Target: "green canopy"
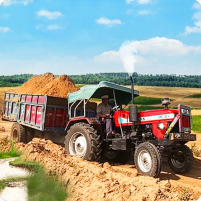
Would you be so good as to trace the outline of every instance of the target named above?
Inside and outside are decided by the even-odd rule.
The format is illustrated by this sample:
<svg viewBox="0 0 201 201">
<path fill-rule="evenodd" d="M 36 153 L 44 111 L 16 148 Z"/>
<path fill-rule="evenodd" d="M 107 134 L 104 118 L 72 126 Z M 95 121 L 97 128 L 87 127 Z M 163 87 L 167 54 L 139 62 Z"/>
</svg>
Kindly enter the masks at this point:
<svg viewBox="0 0 201 201">
<path fill-rule="evenodd" d="M 127 87 L 122 86 L 120 85 L 105 81 L 101 81 L 98 85 L 87 85 L 83 87 L 79 90 L 75 92 L 71 93 L 69 93 L 67 97 L 68 101 L 69 104 L 78 100 L 96 98 L 101 98 L 101 96 L 106 95 L 108 95 L 110 99 L 114 99 L 114 95 L 113 94 L 115 93 L 115 96 L 117 103 L 124 104 L 126 105 L 127 104 L 131 101 L 132 97 L 132 89 Z M 139 96 L 139 91 L 135 90 L 134 91 L 134 97 Z"/>
</svg>

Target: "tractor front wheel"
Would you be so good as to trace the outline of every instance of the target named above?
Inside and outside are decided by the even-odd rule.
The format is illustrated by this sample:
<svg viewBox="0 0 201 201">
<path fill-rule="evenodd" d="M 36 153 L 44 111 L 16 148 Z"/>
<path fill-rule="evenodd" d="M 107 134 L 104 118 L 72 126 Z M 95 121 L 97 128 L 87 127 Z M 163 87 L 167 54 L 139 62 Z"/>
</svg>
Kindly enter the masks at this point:
<svg viewBox="0 0 201 201">
<path fill-rule="evenodd" d="M 135 151 L 134 157 L 134 161 L 137 169 L 142 175 L 153 177 L 158 177 L 159 173 L 160 175 L 161 167 L 161 156 L 159 152 L 156 147 L 152 144 L 148 142 L 145 142 L 138 145 Z"/>
<path fill-rule="evenodd" d="M 101 150 L 102 152 L 101 146 L 100 135 L 98 135 L 96 130 L 91 126 L 89 124 L 83 123 L 75 123 L 68 131 L 65 140 L 65 147 L 66 149 L 68 154 L 75 156 L 77 156 L 89 161 L 99 161 L 101 156 Z"/>
<path fill-rule="evenodd" d="M 188 172 L 192 167 L 194 159 L 193 154 L 189 147 L 186 146 L 186 145 L 183 145 L 176 147 L 172 149 L 168 157 L 168 162 L 170 167 L 175 173 L 179 173 L 180 174 Z"/>
</svg>

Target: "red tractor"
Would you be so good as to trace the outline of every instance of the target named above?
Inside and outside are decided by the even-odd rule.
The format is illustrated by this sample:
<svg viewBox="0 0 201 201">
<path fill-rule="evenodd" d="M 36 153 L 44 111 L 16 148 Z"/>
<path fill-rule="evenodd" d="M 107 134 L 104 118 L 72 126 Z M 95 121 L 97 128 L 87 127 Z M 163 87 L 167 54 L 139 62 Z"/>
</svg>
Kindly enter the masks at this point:
<svg viewBox="0 0 201 201">
<path fill-rule="evenodd" d="M 139 92 L 133 89 L 133 81 L 132 84 L 132 89 L 104 81 L 99 83 L 99 85 L 86 86 L 76 92 L 68 94 L 68 110 L 72 111 L 70 115 L 70 119 L 66 127 L 68 131 L 66 136 L 65 145 L 68 153 L 72 155 L 77 155 L 87 160 L 94 161 L 99 160 L 101 153 L 109 159 L 119 158 L 124 160 L 128 159 L 132 152 L 134 152 L 134 162 L 138 171 L 144 175 L 156 177 L 160 174 L 162 162 L 162 156 L 166 156 L 171 169 L 177 173 L 186 173 L 191 169 L 193 162 L 193 155 L 190 149 L 185 145 L 188 141 L 192 141 L 196 140 L 196 135 L 191 133 L 191 110 L 189 106 L 179 105 L 177 109 L 169 109 L 170 100 L 167 98 L 162 99 L 162 104 L 166 108 L 162 109 L 152 110 L 137 112 L 137 107 L 132 103 L 129 107 L 129 112 L 123 109 L 135 97 L 139 96 Z M 116 132 L 110 139 L 106 138 L 101 128 L 100 123 L 96 117 L 88 118 L 86 114 L 87 110 L 85 106 L 89 99 L 94 98 L 100 98 L 103 94 L 108 94 L 113 104 L 113 110 L 111 118 L 113 119 L 116 128 Z M 76 111 L 80 104 L 82 104 L 83 112 L 80 116 L 76 116 Z M 76 105 L 73 112 L 71 107 Z"/>
<path fill-rule="evenodd" d="M 96 85 L 87 85 L 83 87 L 78 91 L 68 94 L 67 99 L 59 98 L 48 96 L 21 94 L 6 93 L 5 98 L 3 112 L 3 119 L 16 122 L 12 125 L 11 134 L 11 138 L 21 142 L 28 142 L 34 137 L 43 137 L 58 143 L 64 143 L 66 149 L 68 154 L 74 155 L 90 161 L 99 161 L 102 155 L 108 159 L 117 159 L 126 161 L 134 153 L 134 162 L 138 171 L 144 175 L 156 177 L 160 174 L 162 162 L 162 157 L 167 157 L 169 165 L 174 172 L 179 173 L 186 173 L 191 169 L 193 162 L 193 155 L 190 149 L 185 144 L 189 141 L 196 141 L 196 135 L 191 133 L 191 111 L 190 107 L 183 105 L 179 105 L 177 109 L 169 109 L 170 100 L 167 98 L 161 99 L 165 109 L 151 110 L 138 112 L 136 107 L 133 101 L 135 97 L 139 96 L 139 92 L 133 88 L 133 81 L 131 88 L 118 85 L 110 82 L 103 81 Z M 106 94 L 110 97 L 110 104 L 113 104 L 113 108 L 111 118 L 115 125 L 116 131 L 110 138 L 106 138 L 106 135 L 96 115 L 96 105 L 93 98 L 99 98 Z M 124 108 L 129 105 L 129 112 Z M 132 99 L 132 104 L 129 103 Z"/>
</svg>

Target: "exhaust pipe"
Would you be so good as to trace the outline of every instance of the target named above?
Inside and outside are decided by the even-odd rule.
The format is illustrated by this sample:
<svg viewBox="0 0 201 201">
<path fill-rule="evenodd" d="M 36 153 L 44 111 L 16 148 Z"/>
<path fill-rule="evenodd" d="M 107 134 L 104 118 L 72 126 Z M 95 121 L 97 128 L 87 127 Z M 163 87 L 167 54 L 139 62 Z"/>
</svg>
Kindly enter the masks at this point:
<svg viewBox="0 0 201 201">
<path fill-rule="evenodd" d="M 131 82 L 132 96 L 132 102 L 129 107 L 129 121 L 132 122 L 137 122 L 138 120 L 138 114 L 137 107 L 138 106 L 134 105 L 134 84 L 132 76 L 130 76 Z"/>
</svg>

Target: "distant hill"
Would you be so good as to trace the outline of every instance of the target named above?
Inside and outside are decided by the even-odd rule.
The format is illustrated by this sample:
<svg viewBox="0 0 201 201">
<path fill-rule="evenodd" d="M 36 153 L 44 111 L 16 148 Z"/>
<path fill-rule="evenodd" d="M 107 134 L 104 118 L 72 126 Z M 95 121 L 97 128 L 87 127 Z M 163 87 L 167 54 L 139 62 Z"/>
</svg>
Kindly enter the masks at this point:
<svg viewBox="0 0 201 201">
<path fill-rule="evenodd" d="M 175 87 L 196 88 L 201 88 L 201 75 L 176 75 L 172 74 L 172 75 L 161 74 L 157 75 L 147 74 L 148 75 L 144 74 L 133 73 L 134 80 L 134 84 L 138 86 L 160 86 Z M 99 73 L 95 74 L 75 75 L 69 75 L 69 76 L 73 81 L 76 84 L 96 84 L 103 80 L 113 82 L 119 84 L 126 85 L 130 85 L 130 79 L 127 73 L 123 72 L 121 73 Z M 33 75 L 34 74 L 19 74 L 21 75 L 4 76 L 0 76 L 0 87 L 4 87 L 19 86 L 30 79 Z"/>
</svg>

